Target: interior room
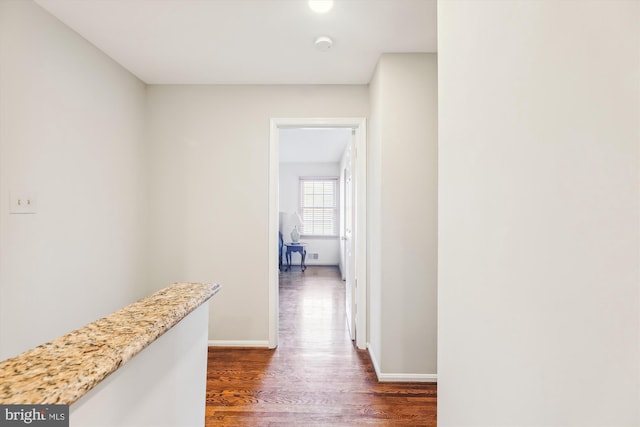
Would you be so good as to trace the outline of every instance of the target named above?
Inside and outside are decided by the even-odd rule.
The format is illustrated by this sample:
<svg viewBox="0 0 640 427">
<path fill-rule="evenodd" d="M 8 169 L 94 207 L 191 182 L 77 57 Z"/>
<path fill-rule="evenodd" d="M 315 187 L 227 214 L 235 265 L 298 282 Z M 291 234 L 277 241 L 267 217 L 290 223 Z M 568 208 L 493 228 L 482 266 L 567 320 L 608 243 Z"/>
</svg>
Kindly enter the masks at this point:
<svg viewBox="0 0 640 427">
<path fill-rule="evenodd" d="M 56 375 L 68 384 L 92 377 L 93 367 L 69 378 L 67 367 L 79 361 L 97 367 L 110 363 L 115 369 L 69 393 L 72 425 L 176 425 L 204 425 L 207 400 L 228 398 L 223 392 L 207 396 L 207 352 L 243 349 L 246 359 L 233 354 L 237 365 L 264 351 L 278 359 L 278 229 L 289 244 L 293 228 L 305 226 L 303 209 L 285 187 L 301 179 L 335 177 L 338 198 L 344 196 L 344 160 L 290 162 L 279 158 L 287 124 L 356 123 L 364 179 L 354 195 L 357 262 L 354 271 L 356 340 L 343 348 L 369 375 L 340 396 L 346 412 L 372 423 L 412 417 L 395 404 L 353 403 L 367 394 L 398 401 L 412 397 L 412 387 L 433 386 L 432 404 L 417 407 L 435 426 L 638 426 L 640 415 L 640 2 L 629 0 L 540 1 L 516 0 L 333 0 L 331 10 L 312 10 L 307 0 L 253 0 L 0 0 L 0 405 L 35 401 L 11 400 L 32 375 Z M 65 363 L 45 358 L 66 346 L 62 338 L 151 296 L 158 308 L 171 309 L 160 336 L 141 344 L 126 325 L 111 335 L 134 346 L 96 345 L 98 333 L 73 343 L 85 349 Z M 309 269 L 302 274 L 300 251 L 292 254 L 291 274 L 302 275 L 321 265 L 342 264 L 340 208 L 337 236 L 310 238 L 300 233 Z M 289 414 L 312 413 L 311 424 L 331 405 L 305 404 L 303 392 L 293 395 Z M 121 352 L 95 363 L 98 347 Z M 323 372 L 326 387 L 341 385 L 331 372 Z M 250 389 L 256 402 L 269 406 L 260 390 Z M 126 313 L 126 321 L 144 323 L 135 311 Z M 277 378 L 266 366 L 255 378 Z M 20 366 L 23 354 L 38 354 Z"/>
<path fill-rule="evenodd" d="M 340 237 L 344 235 L 344 196 L 342 190 L 344 186 L 344 165 L 346 161 L 347 147 L 351 145 L 352 133 L 351 128 L 280 129 L 279 142 L 279 230 L 283 237 L 283 242 L 287 244 L 293 241 L 292 233 L 294 228 L 302 235 L 295 239 L 305 244 L 306 255 L 305 260 L 306 265 L 334 266 L 344 271 Z M 312 198 L 306 207 L 307 216 L 303 205 L 305 188 L 303 181 L 307 182 L 308 197 Z M 315 192 L 316 200 L 315 205 L 313 199 L 313 183 L 324 186 Z M 294 261 L 300 265 L 301 253 L 295 253 Z M 303 225 L 309 229 L 306 233 Z"/>
</svg>

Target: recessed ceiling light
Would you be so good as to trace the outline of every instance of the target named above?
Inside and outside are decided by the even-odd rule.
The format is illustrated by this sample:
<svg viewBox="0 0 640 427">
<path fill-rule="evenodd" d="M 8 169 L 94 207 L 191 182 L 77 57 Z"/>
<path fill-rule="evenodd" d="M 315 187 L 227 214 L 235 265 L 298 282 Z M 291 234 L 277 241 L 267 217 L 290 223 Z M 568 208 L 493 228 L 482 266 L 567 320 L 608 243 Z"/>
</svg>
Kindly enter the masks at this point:
<svg viewBox="0 0 640 427">
<path fill-rule="evenodd" d="M 308 3 L 309 7 L 315 12 L 321 14 L 325 13 L 332 9 L 333 5 L 333 0 L 309 0 Z"/>
</svg>

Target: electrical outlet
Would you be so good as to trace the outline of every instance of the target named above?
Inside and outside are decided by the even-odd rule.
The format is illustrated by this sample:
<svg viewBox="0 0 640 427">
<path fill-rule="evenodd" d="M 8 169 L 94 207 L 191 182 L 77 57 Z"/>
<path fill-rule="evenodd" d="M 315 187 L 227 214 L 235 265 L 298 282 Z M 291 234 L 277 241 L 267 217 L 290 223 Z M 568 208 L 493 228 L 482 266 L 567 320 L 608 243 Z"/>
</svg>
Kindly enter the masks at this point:
<svg viewBox="0 0 640 427">
<path fill-rule="evenodd" d="M 12 192 L 10 195 L 10 214 L 32 214 L 36 213 L 37 206 L 37 202 L 35 197 L 32 193 L 22 192 Z"/>
</svg>

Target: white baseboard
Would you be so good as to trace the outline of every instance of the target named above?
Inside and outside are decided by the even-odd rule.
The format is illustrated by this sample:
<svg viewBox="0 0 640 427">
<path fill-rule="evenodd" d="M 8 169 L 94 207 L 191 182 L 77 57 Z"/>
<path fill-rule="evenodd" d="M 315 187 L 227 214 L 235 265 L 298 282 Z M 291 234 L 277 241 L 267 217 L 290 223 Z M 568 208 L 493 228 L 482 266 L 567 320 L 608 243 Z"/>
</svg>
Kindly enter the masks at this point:
<svg viewBox="0 0 640 427">
<path fill-rule="evenodd" d="M 390 374 L 380 373 L 381 374 L 376 373 L 378 377 L 378 382 L 412 382 L 437 383 L 437 374 L 398 374 L 388 373 Z"/>
<path fill-rule="evenodd" d="M 261 347 L 268 348 L 270 343 L 266 340 L 262 341 L 263 340 L 208 340 L 208 346 L 217 347 L 252 347 L 250 348 Z"/>
<path fill-rule="evenodd" d="M 379 364 L 376 358 L 375 353 L 371 351 L 371 349 L 367 344 L 367 350 L 371 359 L 377 378 L 379 382 L 437 382 L 437 374 L 417 374 L 395 373 L 382 373 L 380 370 Z"/>
</svg>

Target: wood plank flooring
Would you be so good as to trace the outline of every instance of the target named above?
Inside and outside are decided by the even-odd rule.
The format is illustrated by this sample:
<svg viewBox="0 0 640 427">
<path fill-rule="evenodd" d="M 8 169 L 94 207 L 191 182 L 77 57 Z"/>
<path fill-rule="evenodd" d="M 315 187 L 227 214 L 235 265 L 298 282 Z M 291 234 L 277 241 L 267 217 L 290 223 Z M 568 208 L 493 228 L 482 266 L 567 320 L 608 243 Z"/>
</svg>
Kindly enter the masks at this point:
<svg viewBox="0 0 640 427">
<path fill-rule="evenodd" d="M 206 426 L 346 426 L 369 425 L 404 426 L 436 426 L 437 385 L 433 384 L 415 383 L 378 383 L 368 353 L 356 349 L 349 337 L 345 322 L 344 299 L 344 285 L 335 267 L 309 267 L 303 274 L 298 270 L 280 273 L 280 345 L 276 350 L 209 347 L 206 405 Z"/>
</svg>

